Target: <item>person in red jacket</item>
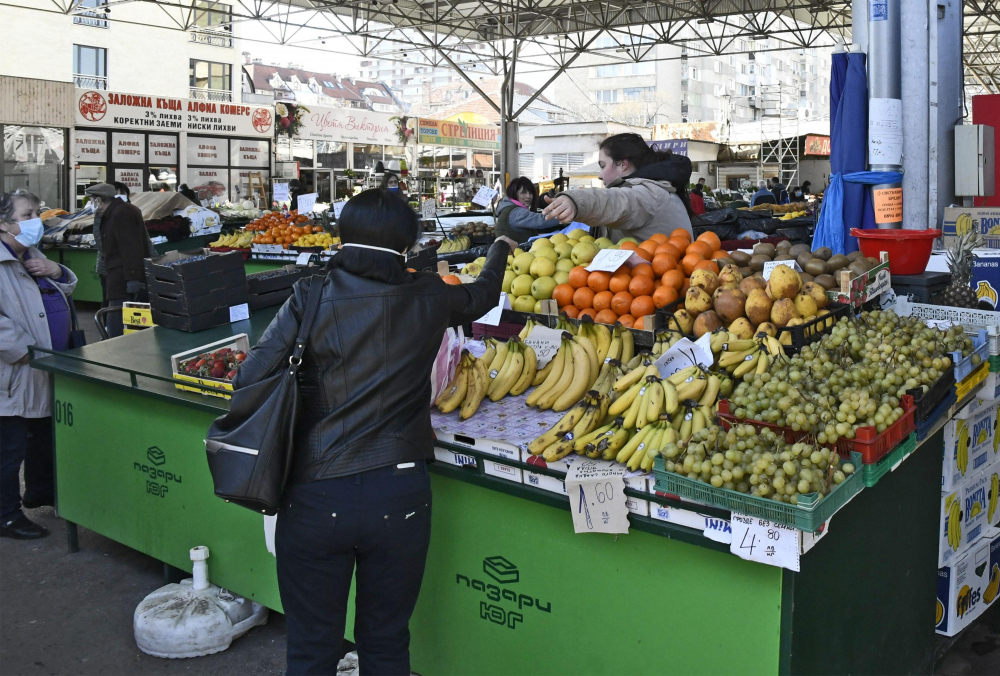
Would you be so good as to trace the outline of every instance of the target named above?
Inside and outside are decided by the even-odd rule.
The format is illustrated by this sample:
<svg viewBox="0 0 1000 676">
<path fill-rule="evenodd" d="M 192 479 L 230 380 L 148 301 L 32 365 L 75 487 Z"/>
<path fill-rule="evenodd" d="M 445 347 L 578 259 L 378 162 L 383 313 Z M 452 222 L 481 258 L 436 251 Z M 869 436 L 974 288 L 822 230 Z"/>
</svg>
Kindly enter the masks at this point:
<svg viewBox="0 0 1000 676">
<path fill-rule="evenodd" d="M 702 215 L 706 213 L 703 190 L 703 184 L 699 182 L 691 191 L 689 194 L 689 199 L 692 210 L 695 215 Z"/>
</svg>

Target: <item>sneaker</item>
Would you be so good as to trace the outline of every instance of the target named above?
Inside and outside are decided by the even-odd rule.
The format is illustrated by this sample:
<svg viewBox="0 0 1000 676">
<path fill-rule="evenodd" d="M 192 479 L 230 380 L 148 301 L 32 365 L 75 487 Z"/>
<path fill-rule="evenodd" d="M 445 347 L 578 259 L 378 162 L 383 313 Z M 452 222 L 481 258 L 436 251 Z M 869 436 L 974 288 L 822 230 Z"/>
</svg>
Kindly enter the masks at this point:
<svg viewBox="0 0 1000 676">
<path fill-rule="evenodd" d="M 47 529 L 40 525 L 33 522 L 22 514 L 22 515 L 4 522 L 0 526 L 0 537 L 8 537 L 16 539 L 39 539 L 45 537 L 49 534 Z"/>
</svg>

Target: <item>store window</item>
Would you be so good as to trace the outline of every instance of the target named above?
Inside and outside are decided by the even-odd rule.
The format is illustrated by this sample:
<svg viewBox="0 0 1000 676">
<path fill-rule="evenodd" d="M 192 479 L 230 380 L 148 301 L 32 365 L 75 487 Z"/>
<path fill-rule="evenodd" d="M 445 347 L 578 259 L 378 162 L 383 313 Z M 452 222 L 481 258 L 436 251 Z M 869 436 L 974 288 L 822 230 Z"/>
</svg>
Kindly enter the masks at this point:
<svg viewBox="0 0 1000 676">
<path fill-rule="evenodd" d="M 259 177 L 264 187 L 268 186 L 270 174 L 269 170 L 270 142 L 266 140 L 188 136 L 187 145 L 187 184 L 203 200 L 219 202 L 243 200 L 251 197 L 250 188 L 251 174 L 255 178 Z"/>
<path fill-rule="evenodd" d="M 383 160 L 383 146 L 379 145 L 355 143 L 353 147 L 353 168 L 356 170 L 373 171 L 377 162 Z"/>
<path fill-rule="evenodd" d="M 191 59 L 189 68 L 190 88 L 190 97 L 196 99 L 225 102 L 232 101 L 232 64 Z"/>
<path fill-rule="evenodd" d="M 451 148 L 451 166 L 454 168 L 468 168 L 468 154 L 465 148 Z"/>
<path fill-rule="evenodd" d="M 347 169 L 347 144 L 342 142 L 322 141 L 316 141 L 316 166 L 322 168 L 343 169 Z"/>
<path fill-rule="evenodd" d="M 81 88 L 108 90 L 107 58 L 107 50 L 103 48 L 81 45 L 74 45 L 73 58 L 73 69 L 75 86 Z"/>
<path fill-rule="evenodd" d="M 299 163 L 300 167 L 312 168 L 315 164 L 314 159 L 314 143 L 312 140 L 292 139 L 291 144 L 291 160 Z"/>
<path fill-rule="evenodd" d="M 65 148 L 66 138 L 65 130 L 54 127 L 41 127 L 14 125 L 1 125 L 4 150 L 0 181 L 6 193 L 18 189 L 24 189 L 36 194 L 47 208 L 66 208 L 65 199 L 67 169 Z"/>
</svg>

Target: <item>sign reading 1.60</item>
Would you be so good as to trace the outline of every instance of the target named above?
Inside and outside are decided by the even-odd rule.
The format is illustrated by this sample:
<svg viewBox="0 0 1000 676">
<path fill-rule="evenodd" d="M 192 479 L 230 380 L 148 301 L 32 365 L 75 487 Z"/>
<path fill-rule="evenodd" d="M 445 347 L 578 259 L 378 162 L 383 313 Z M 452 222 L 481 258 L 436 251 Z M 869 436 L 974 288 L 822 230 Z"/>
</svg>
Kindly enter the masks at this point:
<svg viewBox="0 0 1000 676">
<path fill-rule="evenodd" d="M 73 426 L 73 410 L 72 403 L 58 400 L 54 401 L 53 413 L 56 423 L 65 425 L 71 427 Z"/>
</svg>

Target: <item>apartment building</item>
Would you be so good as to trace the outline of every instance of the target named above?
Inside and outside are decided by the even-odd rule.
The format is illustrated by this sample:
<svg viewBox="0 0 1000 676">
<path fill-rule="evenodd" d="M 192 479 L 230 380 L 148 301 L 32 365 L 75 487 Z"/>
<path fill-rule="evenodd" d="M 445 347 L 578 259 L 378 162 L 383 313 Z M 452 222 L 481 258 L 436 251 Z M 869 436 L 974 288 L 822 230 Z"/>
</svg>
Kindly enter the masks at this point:
<svg viewBox="0 0 1000 676">
<path fill-rule="evenodd" d="M 371 82 L 358 79 L 352 76 L 341 76 L 335 73 L 323 73 L 307 70 L 295 64 L 284 66 L 264 64 L 261 59 L 252 59 L 248 53 L 243 68 L 246 74 L 246 83 L 254 93 L 267 96 L 274 100 L 296 101 L 305 105 L 313 105 L 337 108 L 341 107 L 363 109 L 396 114 L 404 112 L 403 106 L 394 96 L 388 85 L 380 82 Z"/>
</svg>

